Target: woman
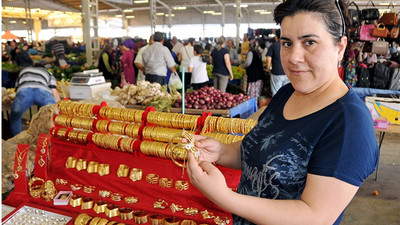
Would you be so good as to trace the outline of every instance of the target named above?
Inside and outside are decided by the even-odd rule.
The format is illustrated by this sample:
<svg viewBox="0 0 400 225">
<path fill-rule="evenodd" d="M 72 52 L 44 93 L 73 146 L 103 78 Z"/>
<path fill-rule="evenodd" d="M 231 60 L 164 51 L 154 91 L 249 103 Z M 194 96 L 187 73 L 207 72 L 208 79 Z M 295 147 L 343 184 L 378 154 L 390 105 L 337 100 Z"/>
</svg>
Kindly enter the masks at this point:
<svg viewBox="0 0 400 225">
<path fill-rule="evenodd" d="M 213 76 L 214 88 L 219 89 L 223 92 L 226 92 L 227 85 L 228 83 L 228 79 L 233 80 L 233 76 L 230 59 L 229 51 L 226 48 L 222 47 L 226 44 L 226 39 L 222 36 L 218 38 L 217 44 L 218 44 L 216 48 L 212 51 L 210 59 L 211 62 L 214 67 L 212 72 Z"/>
<path fill-rule="evenodd" d="M 203 47 L 199 45 L 195 45 L 194 48 L 194 57 L 191 58 L 190 64 L 187 71 L 192 73 L 191 82 L 193 89 L 193 90 L 197 90 L 208 85 L 208 77 L 207 73 L 206 62 L 203 61 L 201 56 L 203 51 Z"/>
<path fill-rule="evenodd" d="M 190 64 L 191 59 L 194 57 L 194 45 L 195 39 L 190 37 L 186 45 L 179 50 L 178 55 L 178 60 L 181 64 L 180 65 L 180 70 L 181 68 L 180 74 L 181 80 L 182 78 L 182 70 L 184 67 L 185 71 L 185 89 L 191 88 L 190 87 L 191 82 L 190 84 L 192 74 L 188 70 L 188 68 Z"/>
<path fill-rule="evenodd" d="M 128 39 L 123 42 L 122 48 L 123 52 L 121 60 L 121 66 L 123 70 L 123 73 L 121 73 L 121 84 L 122 86 L 136 83 L 135 75 L 135 71 L 133 66 L 134 56 L 133 47 L 134 49 L 134 43 L 132 40 Z"/>
<path fill-rule="evenodd" d="M 262 80 L 265 75 L 262 62 L 258 53 L 255 49 L 255 44 L 253 43 L 254 44 L 250 44 L 250 50 L 247 55 L 246 62 L 245 60 L 244 68 L 246 68 L 247 80 L 248 84 L 247 89 L 247 95 L 251 96 L 253 98 L 257 99 L 261 94 L 263 84 L 263 80 Z"/>
<path fill-rule="evenodd" d="M 193 185 L 219 207 L 234 214 L 234 224 L 339 224 L 344 210 L 351 200 L 364 180 L 375 170 L 378 159 L 378 148 L 370 114 L 367 108 L 351 88 L 350 91 L 339 78 L 337 67 L 339 62 L 343 57 L 347 42 L 343 12 L 348 13 L 344 0 L 331 1 L 319 0 L 287 0 L 277 6 L 274 12 L 274 19 L 282 28 L 281 44 L 282 48 L 281 55 L 283 67 L 291 82 L 280 89 L 260 117 L 257 125 L 242 141 L 229 145 L 221 144 L 213 138 L 196 136 L 196 145 L 200 153 L 200 164 L 196 161 L 192 153 L 188 153 L 188 175 Z M 243 170 L 237 193 L 228 188 L 222 174 L 212 163 Z"/>
<path fill-rule="evenodd" d="M 239 65 L 240 63 L 239 55 L 232 39 L 229 39 L 227 43 L 227 50 L 229 51 L 231 64 L 234 65 Z"/>
</svg>

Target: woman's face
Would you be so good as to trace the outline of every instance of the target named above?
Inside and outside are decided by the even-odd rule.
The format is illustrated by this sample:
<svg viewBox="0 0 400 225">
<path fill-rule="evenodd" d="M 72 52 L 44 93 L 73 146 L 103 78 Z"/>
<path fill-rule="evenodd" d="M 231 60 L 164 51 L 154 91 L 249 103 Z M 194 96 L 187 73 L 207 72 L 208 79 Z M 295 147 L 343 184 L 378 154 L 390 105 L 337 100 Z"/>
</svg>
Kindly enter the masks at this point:
<svg viewBox="0 0 400 225">
<path fill-rule="evenodd" d="M 325 24 L 318 14 L 314 13 L 298 13 L 293 16 L 288 16 L 283 19 L 281 26 L 282 33 L 281 38 L 281 59 L 283 68 L 286 74 L 296 91 L 303 93 L 310 93 L 332 82 L 338 75 L 337 64 L 342 59 L 346 44 L 346 38 L 342 38 L 340 44 L 336 45 L 332 36 L 328 32 Z"/>
</svg>

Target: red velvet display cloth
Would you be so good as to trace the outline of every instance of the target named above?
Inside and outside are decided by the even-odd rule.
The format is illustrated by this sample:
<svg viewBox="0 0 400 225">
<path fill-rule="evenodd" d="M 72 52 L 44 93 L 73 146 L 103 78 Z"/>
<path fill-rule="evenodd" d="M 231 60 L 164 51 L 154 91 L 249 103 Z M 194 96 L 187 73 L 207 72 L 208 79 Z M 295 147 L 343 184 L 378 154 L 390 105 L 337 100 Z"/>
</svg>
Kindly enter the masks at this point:
<svg viewBox="0 0 400 225">
<path fill-rule="evenodd" d="M 219 208 L 201 194 L 189 181 L 186 170 L 182 178 L 182 169 L 174 164 L 172 160 L 135 154 L 102 149 L 90 144 L 86 145 L 75 144 L 52 138 L 52 145 L 50 151 L 48 176 L 54 183 L 57 178 L 68 180 L 68 185 L 56 185 L 57 191 L 71 191 L 70 184 L 78 184 L 95 186 L 96 190 L 92 193 L 86 193 L 82 190 L 72 192 L 85 197 L 92 197 L 94 201 L 103 200 L 111 204 L 116 204 L 121 208 L 126 207 L 131 208 L 136 211 L 141 210 L 148 212 L 150 215 L 155 213 L 162 214 L 166 216 L 174 216 L 183 219 L 193 220 L 200 223 L 214 224 L 213 219 L 203 219 L 201 215 L 201 211 L 207 210 L 217 216 L 225 216 L 231 218 L 231 214 Z M 86 169 L 79 171 L 73 168 L 67 169 L 65 165 L 68 157 L 74 157 L 78 159 L 86 159 L 88 165 L 91 160 L 100 163 L 110 164 L 110 175 L 101 176 L 96 173 L 89 174 Z M 97 215 L 93 209 L 83 210 L 79 207 L 65 206 L 53 206 L 52 202 L 47 202 L 43 199 L 34 199 L 28 195 L 24 202 L 31 202 L 50 207 L 54 207 L 74 213 L 86 213 L 93 216 L 107 217 L 104 213 Z M 199 210 L 199 214 L 195 216 L 184 215 L 183 211 L 172 213 L 169 207 L 165 209 L 153 209 L 153 203 L 159 199 L 163 199 L 170 205 L 173 203 L 180 205 L 184 208 L 190 207 L 194 207 Z M 125 164 L 131 168 L 138 168 L 143 170 L 142 180 L 134 182 L 127 177 L 123 178 L 117 176 L 117 171 L 120 164 Z M 110 197 L 106 198 L 99 197 L 99 190 L 106 190 L 128 196 L 134 196 L 140 198 L 137 204 L 128 204 L 123 201 L 113 201 Z M 218 167 L 224 175 L 229 187 L 236 189 L 240 179 L 240 171 L 222 167 Z M 169 178 L 173 180 L 173 184 L 171 188 L 163 188 L 156 184 L 150 184 L 146 182 L 146 175 L 151 173 L 159 175 L 160 178 Z M 189 182 L 189 190 L 179 191 L 174 188 L 175 181 L 184 180 Z M 4 203 L 10 205 L 16 206 L 22 203 L 20 198 L 15 198 L 14 193 L 11 193 Z M 124 221 L 116 217 L 109 219 L 119 221 L 129 224 L 134 224 L 134 220 Z"/>
</svg>

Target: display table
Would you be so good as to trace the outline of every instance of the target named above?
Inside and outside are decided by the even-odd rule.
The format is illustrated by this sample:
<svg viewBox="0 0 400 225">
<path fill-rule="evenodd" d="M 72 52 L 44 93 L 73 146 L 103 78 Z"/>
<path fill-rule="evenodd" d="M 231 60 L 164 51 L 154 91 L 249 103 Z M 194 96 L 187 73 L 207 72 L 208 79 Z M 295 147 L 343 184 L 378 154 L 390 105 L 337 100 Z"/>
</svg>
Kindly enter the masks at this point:
<svg viewBox="0 0 400 225">
<path fill-rule="evenodd" d="M 252 98 L 230 109 L 215 109 L 207 110 L 207 112 L 211 112 L 213 116 L 219 116 L 231 118 L 238 117 L 243 119 L 247 119 L 249 117 L 257 111 L 257 103 L 255 98 Z M 205 111 L 201 109 L 189 109 L 185 108 L 185 113 L 188 114 L 196 115 L 200 115 Z M 146 106 L 136 105 L 128 105 L 125 107 L 135 109 L 144 109 L 145 107 Z M 182 108 L 171 108 L 170 111 L 174 113 L 182 113 Z"/>
</svg>

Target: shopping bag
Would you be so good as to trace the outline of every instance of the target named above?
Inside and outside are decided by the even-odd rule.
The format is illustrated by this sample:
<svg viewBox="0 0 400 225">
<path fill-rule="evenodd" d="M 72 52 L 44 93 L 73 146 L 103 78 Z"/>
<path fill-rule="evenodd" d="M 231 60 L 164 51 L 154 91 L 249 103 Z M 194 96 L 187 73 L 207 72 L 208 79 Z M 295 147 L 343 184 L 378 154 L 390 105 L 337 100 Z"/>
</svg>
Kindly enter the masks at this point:
<svg viewBox="0 0 400 225">
<path fill-rule="evenodd" d="M 377 37 L 372 36 L 372 33 L 375 27 L 375 25 L 373 24 L 362 24 L 360 30 L 360 40 L 367 41 L 373 41 L 377 40 Z"/>
<path fill-rule="evenodd" d="M 182 82 L 177 73 L 176 71 L 175 73 L 171 73 L 171 76 L 169 80 L 168 85 L 170 89 L 173 87 L 178 90 L 178 89 L 182 89 Z"/>
</svg>

